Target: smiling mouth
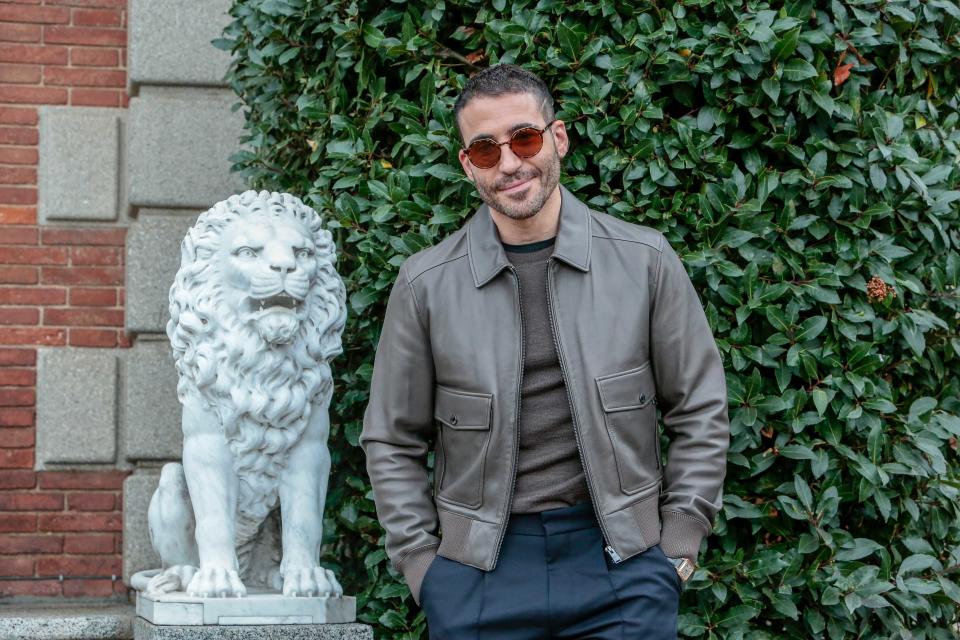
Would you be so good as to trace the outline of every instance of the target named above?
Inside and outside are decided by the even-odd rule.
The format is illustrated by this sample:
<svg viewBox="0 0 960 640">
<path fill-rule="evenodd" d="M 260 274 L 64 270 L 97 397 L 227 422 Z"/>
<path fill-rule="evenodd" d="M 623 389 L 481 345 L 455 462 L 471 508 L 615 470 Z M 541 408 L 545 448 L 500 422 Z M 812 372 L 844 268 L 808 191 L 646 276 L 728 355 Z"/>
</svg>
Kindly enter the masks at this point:
<svg viewBox="0 0 960 640">
<path fill-rule="evenodd" d="M 521 182 L 516 183 L 505 188 L 501 189 L 501 191 L 509 192 L 512 191 L 517 190 L 527 185 L 531 182 L 532 178 L 529 178 Z"/>
<path fill-rule="evenodd" d="M 285 293 L 281 293 L 261 299 L 253 298 L 249 298 L 251 311 L 264 311 L 271 308 L 278 307 L 293 311 L 297 310 L 303 302 Z"/>
</svg>

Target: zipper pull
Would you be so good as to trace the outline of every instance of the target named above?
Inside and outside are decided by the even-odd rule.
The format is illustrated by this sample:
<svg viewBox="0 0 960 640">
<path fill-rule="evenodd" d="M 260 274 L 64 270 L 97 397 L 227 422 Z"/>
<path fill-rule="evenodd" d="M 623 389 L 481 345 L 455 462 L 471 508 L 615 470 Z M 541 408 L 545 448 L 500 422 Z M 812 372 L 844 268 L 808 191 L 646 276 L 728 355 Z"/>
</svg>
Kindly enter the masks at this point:
<svg viewBox="0 0 960 640">
<path fill-rule="evenodd" d="M 623 560 L 621 557 L 611 545 L 607 545 L 604 550 L 610 557 L 614 563 L 619 563 Z"/>
</svg>

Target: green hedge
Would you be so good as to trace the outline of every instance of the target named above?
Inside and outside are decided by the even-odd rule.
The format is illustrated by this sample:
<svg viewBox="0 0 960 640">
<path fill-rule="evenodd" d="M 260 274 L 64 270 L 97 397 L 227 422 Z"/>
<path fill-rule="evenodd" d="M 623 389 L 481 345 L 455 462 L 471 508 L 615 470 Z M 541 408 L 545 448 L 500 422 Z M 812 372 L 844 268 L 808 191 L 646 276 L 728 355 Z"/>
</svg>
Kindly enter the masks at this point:
<svg viewBox="0 0 960 640">
<path fill-rule="evenodd" d="M 704 303 L 727 369 L 732 437 L 725 507 L 701 553 L 701 567 L 683 596 L 680 624 L 683 636 L 722 638 L 949 638 L 960 617 L 960 457 L 960 352 L 958 286 L 960 279 L 960 95 L 960 7 L 949 0 L 861 0 L 776 3 L 688 0 L 674 4 L 543 0 L 364 2 L 297 0 L 235 0 L 232 23 L 214 44 L 234 55 L 228 78 L 246 116 L 245 150 L 231 158 L 254 187 L 293 191 L 316 207 L 336 235 L 350 306 L 344 355 L 337 360 L 332 439 L 335 449 L 323 556 L 358 601 L 360 620 L 376 624 L 379 638 L 425 638 L 423 617 L 387 560 L 357 440 L 386 296 L 403 259 L 459 227 L 480 202 L 457 163 L 452 104 L 471 72 L 498 61 L 517 62 L 541 75 L 551 85 L 574 145 L 565 165 L 564 183 L 595 208 L 661 230 L 681 255 Z"/>
</svg>

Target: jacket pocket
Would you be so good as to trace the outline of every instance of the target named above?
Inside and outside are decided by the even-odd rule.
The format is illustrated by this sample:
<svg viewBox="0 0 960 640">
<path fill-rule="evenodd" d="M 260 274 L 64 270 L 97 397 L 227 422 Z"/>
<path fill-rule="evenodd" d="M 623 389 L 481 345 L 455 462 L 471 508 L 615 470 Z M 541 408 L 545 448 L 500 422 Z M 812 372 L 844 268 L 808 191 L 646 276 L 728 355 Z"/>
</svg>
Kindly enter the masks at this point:
<svg viewBox="0 0 960 640">
<path fill-rule="evenodd" d="M 660 480 L 659 438 L 657 428 L 655 401 L 655 384 L 649 360 L 639 367 L 595 378 L 601 401 L 606 429 L 613 449 L 621 489 L 624 493 L 633 494 Z"/>
<path fill-rule="evenodd" d="M 490 425 L 493 394 L 461 391 L 437 385 L 435 389 L 434 415 L 438 428 L 438 452 L 440 461 L 435 485 L 437 489 L 436 494 L 440 499 L 472 508 L 478 508 L 482 503 L 482 491 L 485 461 L 490 438 Z"/>
</svg>

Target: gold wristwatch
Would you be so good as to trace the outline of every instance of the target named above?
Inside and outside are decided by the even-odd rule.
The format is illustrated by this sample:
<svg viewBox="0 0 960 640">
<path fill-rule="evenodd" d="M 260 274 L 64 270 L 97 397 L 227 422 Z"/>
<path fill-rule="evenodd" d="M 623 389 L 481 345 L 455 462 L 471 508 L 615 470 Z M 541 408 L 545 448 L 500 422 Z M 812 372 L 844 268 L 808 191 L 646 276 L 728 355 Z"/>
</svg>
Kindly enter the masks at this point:
<svg viewBox="0 0 960 640">
<path fill-rule="evenodd" d="M 691 577 L 697 567 L 694 562 L 687 558 L 683 557 L 684 558 L 668 558 L 675 567 L 678 574 L 682 582 L 686 582 Z"/>
</svg>

